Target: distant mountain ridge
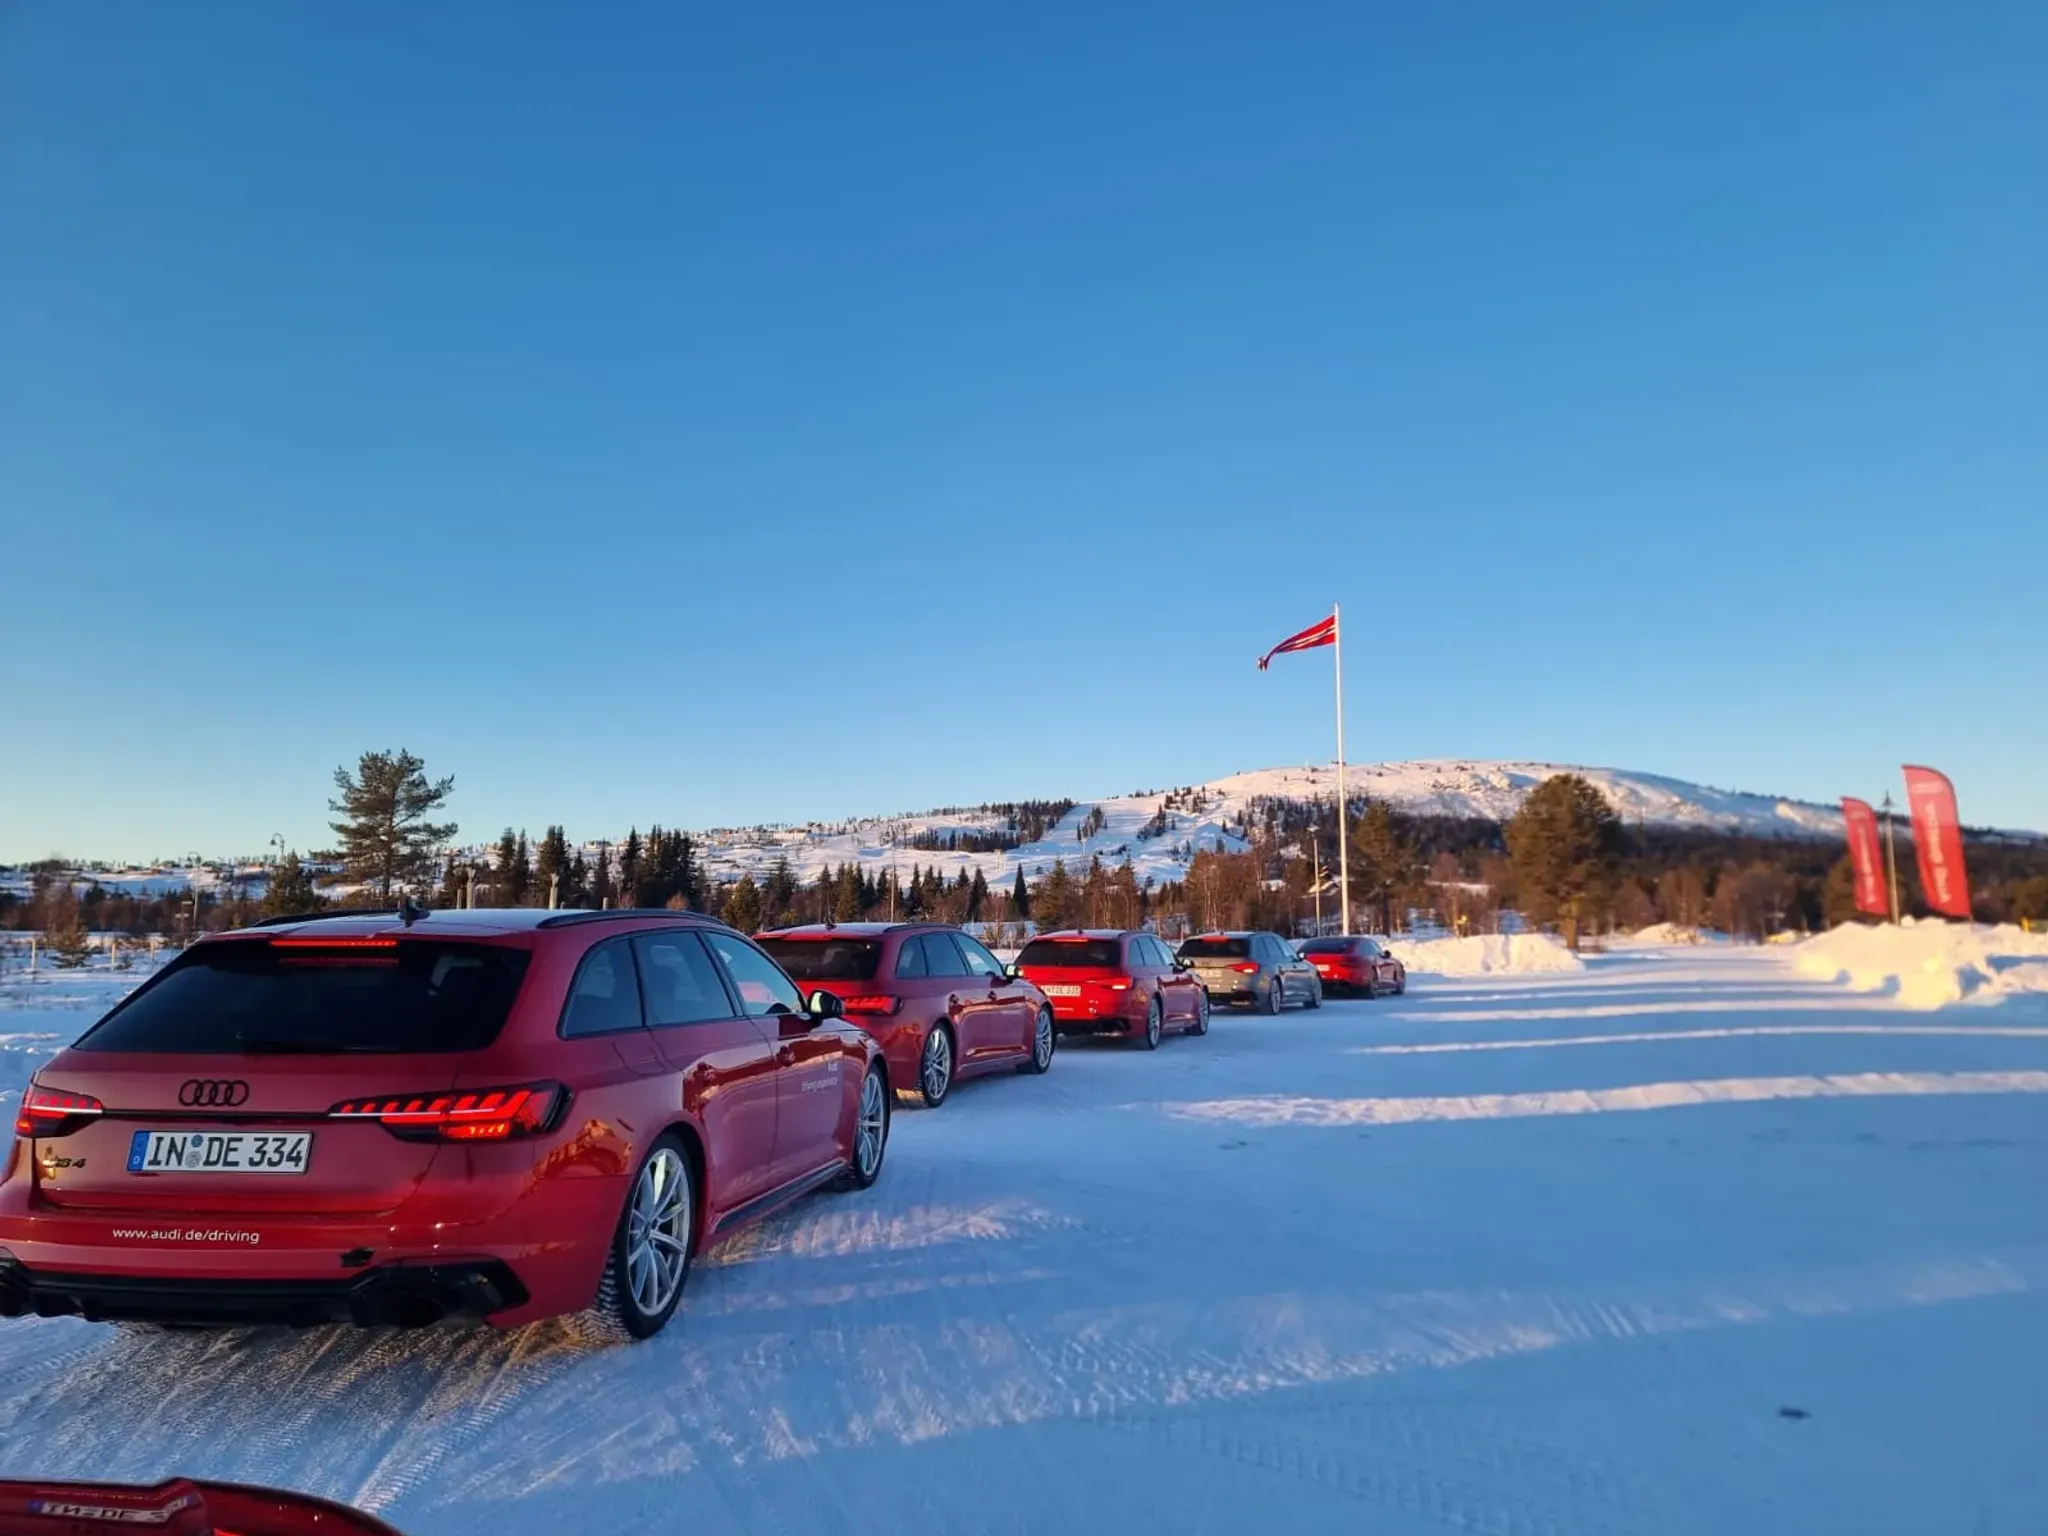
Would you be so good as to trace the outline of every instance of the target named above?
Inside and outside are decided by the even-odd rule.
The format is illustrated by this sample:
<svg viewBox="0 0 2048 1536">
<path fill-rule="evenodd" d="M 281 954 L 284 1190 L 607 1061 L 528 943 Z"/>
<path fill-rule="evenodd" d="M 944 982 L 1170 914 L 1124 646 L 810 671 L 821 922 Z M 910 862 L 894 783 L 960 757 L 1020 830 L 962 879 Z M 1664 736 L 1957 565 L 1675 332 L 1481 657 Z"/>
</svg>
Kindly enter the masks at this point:
<svg viewBox="0 0 2048 1536">
<path fill-rule="evenodd" d="M 1077 802 L 1040 837 L 1000 852 L 935 851 L 910 846 L 914 839 L 1003 831 L 1003 817 L 968 809 L 784 826 L 717 829 L 696 834 L 700 857 L 716 879 L 760 874 L 783 857 L 801 879 L 852 861 L 870 867 L 936 866 L 950 877 L 978 867 L 991 884 L 1013 878 L 1019 866 L 1033 879 L 1062 857 L 1072 865 L 1098 855 L 1112 865 L 1129 856 L 1140 879 L 1169 880 L 1184 876 L 1191 853 L 1212 847 L 1236 852 L 1247 845 L 1239 830 L 1262 799 L 1335 802 L 1336 772 L 1333 764 L 1248 771 L 1192 786 Z M 1599 787 L 1626 822 L 1775 837 L 1828 838 L 1844 836 L 1840 807 L 1712 788 L 1641 772 L 1533 762 L 1442 760 L 1348 765 L 1348 794 L 1384 800 L 1409 813 L 1500 821 L 1513 816 L 1532 787 L 1560 773 L 1579 773 Z"/>
</svg>

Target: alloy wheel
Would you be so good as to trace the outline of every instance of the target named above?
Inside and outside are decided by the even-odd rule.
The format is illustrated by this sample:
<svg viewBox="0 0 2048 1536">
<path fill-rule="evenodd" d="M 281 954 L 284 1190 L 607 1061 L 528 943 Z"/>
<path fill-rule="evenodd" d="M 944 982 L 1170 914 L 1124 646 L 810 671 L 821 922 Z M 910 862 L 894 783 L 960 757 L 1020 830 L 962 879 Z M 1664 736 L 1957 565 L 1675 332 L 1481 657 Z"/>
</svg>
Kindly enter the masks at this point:
<svg viewBox="0 0 2048 1536">
<path fill-rule="evenodd" d="M 944 1025 L 937 1025 L 928 1034 L 920 1065 L 920 1089 L 928 1106 L 937 1107 L 948 1094 L 953 1077 L 954 1063 L 951 1035 Z"/>
<path fill-rule="evenodd" d="M 672 1146 L 662 1145 L 649 1158 L 637 1179 L 628 1221 L 626 1278 L 634 1304 L 644 1316 L 657 1317 L 671 1305 L 681 1286 L 688 1263 L 692 1213 L 688 1170 L 681 1155 Z"/>
<path fill-rule="evenodd" d="M 886 1097 L 881 1074 L 871 1069 L 865 1079 L 862 1090 L 855 1148 L 856 1171 L 863 1182 L 871 1182 L 879 1168 L 885 1145 L 888 1125 Z"/>
</svg>

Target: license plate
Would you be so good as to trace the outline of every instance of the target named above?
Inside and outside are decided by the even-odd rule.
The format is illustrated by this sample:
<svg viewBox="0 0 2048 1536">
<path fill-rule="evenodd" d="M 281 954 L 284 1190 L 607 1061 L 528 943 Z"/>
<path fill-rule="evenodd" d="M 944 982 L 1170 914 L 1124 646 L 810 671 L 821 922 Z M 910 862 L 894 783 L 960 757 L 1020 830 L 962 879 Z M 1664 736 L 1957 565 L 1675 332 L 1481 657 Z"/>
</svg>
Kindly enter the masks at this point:
<svg viewBox="0 0 2048 1536">
<path fill-rule="evenodd" d="M 1083 989 L 1077 985 L 1055 984 L 1057 985 L 1047 985 L 1043 989 L 1048 996 L 1065 997 L 1077 997 L 1081 995 Z"/>
<path fill-rule="evenodd" d="M 299 1175 L 307 1171 L 313 1137 L 311 1133 L 257 1133 L 138 1131 L 132 1137 L 127 1166 L 135 1174 L 165 1174 L 186 1173 Z"/>
</svg>

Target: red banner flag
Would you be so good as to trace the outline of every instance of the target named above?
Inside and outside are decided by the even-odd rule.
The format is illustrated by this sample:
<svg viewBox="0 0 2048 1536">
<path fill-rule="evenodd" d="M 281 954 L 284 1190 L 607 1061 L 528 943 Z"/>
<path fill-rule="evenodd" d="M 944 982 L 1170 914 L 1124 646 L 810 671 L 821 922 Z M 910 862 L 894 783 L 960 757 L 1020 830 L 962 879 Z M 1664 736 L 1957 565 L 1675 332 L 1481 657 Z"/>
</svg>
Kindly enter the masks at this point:
<svg viewBox="0 0 2048 1536">
<path fill-rule="evenodd" d="M 1928 905 L 1937 912 L 1967 921 L 1972 915 L 1954 786 L 1944 774 L 1928 768 L 1908 765 L 1903 768 L 1924 894 Z"/>
<path fill-rule="evenodd" d="M 1272 657 L 1279 654 L 1302 651 L 1335 644 L 1337 632 L 1337 619 L 1335 613 L 1331 616 L 1283 640 L 1257 661 L 1258 669 L 1267 670 Z"/>
<path fill-rule="evenodd" d="M 1856 906 L 1860 912 L 1882 916 L 1890 915 L 1886 880 L 1883 870 L 1876 813 L 1867 802 L 1853 798 L 1844 798 L 1842 805 L 1854 877 Z"/>
</svg>

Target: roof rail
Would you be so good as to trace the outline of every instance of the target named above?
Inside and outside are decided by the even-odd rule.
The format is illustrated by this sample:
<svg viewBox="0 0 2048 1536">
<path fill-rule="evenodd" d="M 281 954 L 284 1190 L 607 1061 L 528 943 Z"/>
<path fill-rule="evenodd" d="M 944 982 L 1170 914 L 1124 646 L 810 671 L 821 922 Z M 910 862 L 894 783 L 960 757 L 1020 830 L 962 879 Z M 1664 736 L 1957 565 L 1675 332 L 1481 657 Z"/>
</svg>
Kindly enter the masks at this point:
<svg viewBox="0 0 2048 1536">
<path fill-rule="evenodd" d="M 597 910 L 560 910 L 538 922 L 536 928 L 547 929 L 617 919 L 688 918 L 721 926 L 729 926 L 710 914 L 692 909 L 660 908 L 613 908 Z"/>
<path fill-rule="evenodd" d="M 337 918 L 399 915 L 399 908 L 363 909 L 330 907 L 307 911 L 275 915 L 258 919 L 243 925 L 246 928 L 264 928 L 317 920 L 325 918 Z"/>
</svg>

